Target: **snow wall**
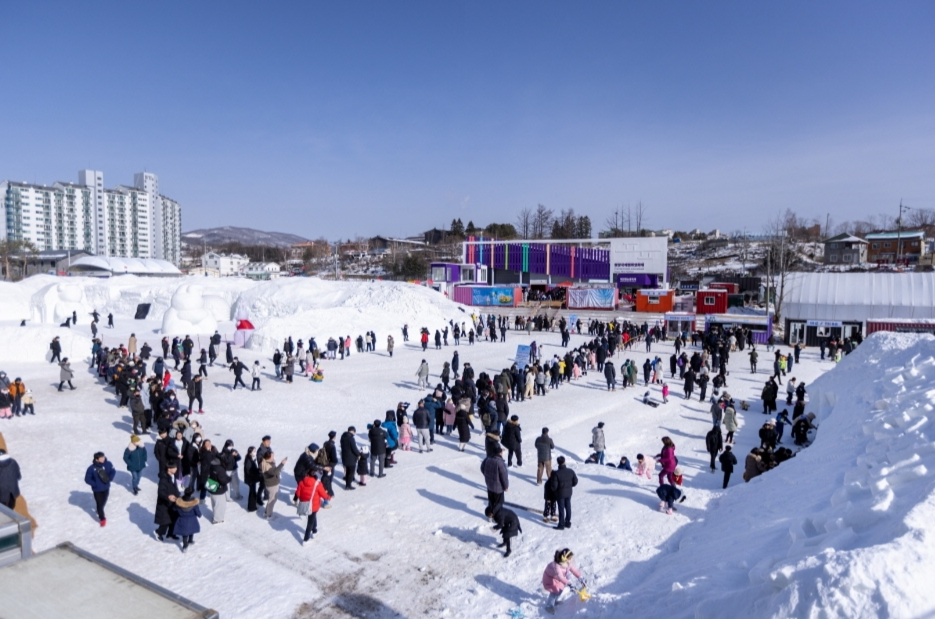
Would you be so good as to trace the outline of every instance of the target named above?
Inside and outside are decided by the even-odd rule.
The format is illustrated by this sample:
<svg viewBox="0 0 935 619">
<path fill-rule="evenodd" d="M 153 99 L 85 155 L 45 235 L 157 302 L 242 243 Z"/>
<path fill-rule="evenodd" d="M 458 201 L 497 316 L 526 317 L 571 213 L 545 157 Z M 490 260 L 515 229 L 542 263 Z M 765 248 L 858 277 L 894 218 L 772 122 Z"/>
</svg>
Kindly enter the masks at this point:
<svg viewBox="0 0 935 619">
<path fill-rule="evenodd" d="M 59 336 L 62 347 L 62 358 L 68 357 L 74 368 L 79 362 L 88 363 L 90 358 L 92 343 L 89 337 L 65 328 L 33 325 L 29 327 L 7 326 L 0 326 L 0 364 L 18 364 L 24 362 L 37 362 L 48 361 L 50 354 L 49 345 L 55 336 Z M 9 375 L 11 366 L 5 367 L 0 366 L 0 370 L 6 370 Z"/>
<path fill-rule="evenodd" d="M 834 369 L 808 386 L 811 410 L 820 425 L 815 443 L 776 469 L 726 491 L 699 520 L 681 529 L 671 548 L 651 560 L 652 565 L 626 566 L 618 577 L 617 590 L 624 595 L 611 605 L 609 616 L 718 618 L 727 617 L 779 617 L 917 618 L 935 616 L 935 538 L 935 476 L 935 336 L 881 333 L 871 336 Z M 740 465 L 733 475 L 741 476 L 745 454 L 737 453 Z"/>
</svg>

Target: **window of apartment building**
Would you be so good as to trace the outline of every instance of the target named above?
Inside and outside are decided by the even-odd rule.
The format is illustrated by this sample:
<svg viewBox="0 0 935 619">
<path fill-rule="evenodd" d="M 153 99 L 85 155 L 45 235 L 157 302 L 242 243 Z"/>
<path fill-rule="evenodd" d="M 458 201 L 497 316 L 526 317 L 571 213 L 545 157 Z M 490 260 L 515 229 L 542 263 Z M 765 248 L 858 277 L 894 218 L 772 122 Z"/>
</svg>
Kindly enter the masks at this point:
<svg viewBox="0 0 935 619">
<path fill-rule="evenodd" d="M 883 245 L 885 249 L 889 249 L 891 247 L 891 243 L 889 242 L 885 242 Z"/>
<path fill-rule="evenodd" d="M 836 261 L 837 263 L 839 258 L 838 254 L 831 254 L 830 257 L 830 262 L 836 263 Z"/>
<path fill-rule="evenodd" d="M 852 254 L 845 253 L 847 254 L 843 254 L 842 258 L 843 262 L 852 262 L 852 258 L 853 258 Z"/>
<path fill-rule="evenodd" d="M 872 243 L 871 248 L 876 250 L 880 248 L 880 244 L 878 243 Z"/>
</svg>

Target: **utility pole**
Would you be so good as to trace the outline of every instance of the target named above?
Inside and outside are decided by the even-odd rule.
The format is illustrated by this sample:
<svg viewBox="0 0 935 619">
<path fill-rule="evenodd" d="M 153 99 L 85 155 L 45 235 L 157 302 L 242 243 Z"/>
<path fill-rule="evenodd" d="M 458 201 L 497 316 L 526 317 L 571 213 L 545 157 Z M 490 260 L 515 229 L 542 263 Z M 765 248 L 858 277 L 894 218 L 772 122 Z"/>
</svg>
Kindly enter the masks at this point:
<svg viewBox="0 0 935 619">
<path fill-rule="evenodd" d="M 898 228 L 897 235 L 897 244 L 895 257 L 894 262 L 894 266 L 898 264 L 900 255 L 901 247 L 901 238 L 902 216 L 904 210 L 910 210 L 910 207 L 903 205 L 902 198 L 899 207 L 899 215 L 897 219 L 897 224 Z"/>
</svg>

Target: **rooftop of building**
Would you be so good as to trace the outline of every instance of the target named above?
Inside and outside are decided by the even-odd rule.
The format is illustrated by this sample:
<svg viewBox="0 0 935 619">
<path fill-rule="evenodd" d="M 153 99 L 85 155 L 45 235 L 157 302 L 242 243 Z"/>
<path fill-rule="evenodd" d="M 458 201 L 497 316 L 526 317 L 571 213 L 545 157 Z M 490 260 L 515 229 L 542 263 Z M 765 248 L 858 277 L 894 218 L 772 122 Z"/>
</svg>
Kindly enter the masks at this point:
<svg viewBox="0 0 935 619">
<path fill-rule="evenodd" d="M 909 238 L 924 238 L 924 232 L 912 230 L 913 231 L 905 230 L 907 231 L 895 232 L 886 232 L 872 233 L 865 235 L 867 240 L 876 240 L 895 239 L 900 238 L 904 239 Z"/>
<path fill-rule="evenodd" d="M 823 241 L 824 243 L 835 242 L 867 243 L 866 240 L 848 233 L 843 233 L 827 239 Z"/>
</svg>

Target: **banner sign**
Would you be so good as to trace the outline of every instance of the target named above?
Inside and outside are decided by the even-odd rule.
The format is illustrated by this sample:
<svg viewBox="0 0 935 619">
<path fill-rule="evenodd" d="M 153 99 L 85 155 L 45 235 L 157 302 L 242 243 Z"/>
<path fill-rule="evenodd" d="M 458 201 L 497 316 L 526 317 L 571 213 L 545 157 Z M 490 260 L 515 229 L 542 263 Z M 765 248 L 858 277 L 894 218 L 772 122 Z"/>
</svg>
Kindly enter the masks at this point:
<svg viewBox="0 0 935 619">
<path fill-rule="evenodd" d="M 582 309 L 586 308 L 607 309 L 613 309 L 615 305 L 616 290 L 612 288 L 568 288 L 566 295 L 568 309 Z"/>
<path fill-rule="evenodd" d="M 830 321 L 808 320 L 806 324 L 811 327 L 820 327 L 837 328 L 841 328 L 843 325 L 841 321 Z"/>
<path fill-rule="evenodd" d="M 520 369 L 529 364 L 529 360 L 531 349 L 530 345 L 518 345 L 517 348 L 516 355 L 514 361 Z"/>
<path fill-rule="evenodd" d="M 471 305 L 476 306 L 499 306 L 510 307 L 514 306 L 514 288 L 510 287 L 478 287 L 472 289 L 472 298 Z"/>
</svg>

